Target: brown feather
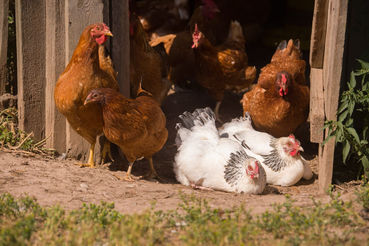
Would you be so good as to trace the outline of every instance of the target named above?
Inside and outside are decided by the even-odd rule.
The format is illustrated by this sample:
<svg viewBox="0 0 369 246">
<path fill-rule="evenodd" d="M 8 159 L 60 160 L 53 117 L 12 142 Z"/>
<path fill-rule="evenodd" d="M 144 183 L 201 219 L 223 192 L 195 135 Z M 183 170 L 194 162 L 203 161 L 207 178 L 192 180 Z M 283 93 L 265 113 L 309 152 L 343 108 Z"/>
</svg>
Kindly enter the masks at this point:
<svg viewBox="0 0 369 246">
<path fill-rule="evenodd" d="M 80 37 L 79 42 L 74 52 L 70 61 L 64 71 L 60 76 L 56 84 L 54 92 L 54 98 L 56 106 L 61 113 L 66 117 L 69 123 L 74 130 L 83 137 L 91 144 L 95 142 L 97 136 L 102 134 L 102 119 L 101 110 L 98 105 L 83 105 L 88 94 L 92 89 L 104 87 L 112 88 L 119 92 L 119 87 L 117 81 L 107 72 L 101 69 L 99 63 L 99 44 L 95 42 L 90 33 L 91 29 L 101 24 L 97 23 L 87 27 Z"/>
</svg>

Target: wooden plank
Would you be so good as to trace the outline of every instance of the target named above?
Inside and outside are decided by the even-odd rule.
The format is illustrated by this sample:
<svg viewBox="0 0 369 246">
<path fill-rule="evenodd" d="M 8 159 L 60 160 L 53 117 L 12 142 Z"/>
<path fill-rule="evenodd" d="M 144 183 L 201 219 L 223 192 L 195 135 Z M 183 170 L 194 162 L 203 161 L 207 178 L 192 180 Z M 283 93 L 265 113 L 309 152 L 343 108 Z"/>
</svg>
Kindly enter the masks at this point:
<svg viewBox="0 0 369 246">
<path fill-rule="evenodd" d="M 309 116 L 310 118 L 310 141 L 316 143 L 322 143 L 323 141 L 324 131 L 321 130 L 324 126 L 325 117 L 324 106 L 324 102 L 323 79 L 323 70 L 321 69 L 311 68 L 310 77 L 310 112 Z"/>
<path fill-rule="evenodd" d="M 79 40 L 79 38 L 85 28 L 89 25 L 94 23 L 103 21 L 103 4 L 102 0 L 86 0 L 82 1 L 78 0 L 66 0 L 65 12 L 66 46 L 66 62 L 65 66 L 68 64 L 77 45 Z M 77 158 L 82 161 L 86 161 L 88 157 L 90 145 L 88 142 L 74 131 L 66 121 L 66 150 L 68 156 Z M 95 146 L 95 163 L 99 163 L 101 159 L 100 158 L 101 147 L 98 140 Z"/>
<path fill-rule="evenodd" d="M 115 68 L 118 74 L 118 83 L 120 87 L 120 93 L 127 97 L 130 97 L 130 85 L 129 81 L 130 75 L 129 76 L 130 60 L 129 27 L 129 21 L 128 10 L 129 8 L 128 1 L 123 1 L 113 0 L 111 8 L 112 18 L 110 27 L 114 36 L 112 40 L 112 58 L 115 65 Z"/>
<path fill-rule="evenodd" d="M 64 37 L 65 31 L 64 19 L 65 17 L 64 12 L 65 4 L 65 0 L 48 0 L 46 3 L 46 61 L 47 59 L 46 68 L 46 73 L 45 102 L 46 106 L 45 110 L 46 124 L 45 128 L 46 136 L 50 136 L 46 143 L 48 148 L 52 148 L 56 149 L 58 153 L 66 153 L 66 140 L 65 136 L 66 132 L 66 128 L 65 117 L 56 109 L 54 98 L 54 91 L 56 82 L 60 74 L 64 71 L 66 62 L 65 49 L 65 41 Z"/>
<path fill-rule="evenodd" d="M 7 62 L 7 57 L 8 35 L 8 20 L 9 4 L 9 0 L 0 0 L 0 53 L 0 96 L 4 94 L 6 91 L 6 82 Z"/>
<path fill-rule="evenodd" d="M 311 68 L 321 68 L 323 67 L 325 40 L 327 24 L 328 4 L 329 0 L 315 0 L 314 13 L 312 25 L 312 30 L 310 46 L 310 64 Z"/>
<path fill-rule="evenodd" d="M 33 131 L 36 138 L 41 139 L 45 137 L 45 61 L 46 56 L 45 45 L 45 15 L 46 13 L 44 0 L 16 0 L 16 24 L 17 46 L 17 67 L 18 89 L 18 102 L 19 124 L 20 129 L 29 132 Z"/>
<path fill-rule="evenodd" d="M 335 120 L 338 106 L 339 93 L 342 70 L 342 63 L 344 48 L 347 17 L 347 10 L 348 4 L 347 0 L 330 0 L 328 8 L 328 16 L 324 58 L 323 71 L 323 83 L 325 106 L 324 104 L 326 119 L 329 120 Z M 319 161 L 319 191 L 323 193 L 328 188 L 332 181 L 333 165 L 335 145 L 333 138 L 328 143 L 323 146 L 322 153 L 322 157 Z M 326 131 L 326 138 L 329 131 Z"/>
</svg>

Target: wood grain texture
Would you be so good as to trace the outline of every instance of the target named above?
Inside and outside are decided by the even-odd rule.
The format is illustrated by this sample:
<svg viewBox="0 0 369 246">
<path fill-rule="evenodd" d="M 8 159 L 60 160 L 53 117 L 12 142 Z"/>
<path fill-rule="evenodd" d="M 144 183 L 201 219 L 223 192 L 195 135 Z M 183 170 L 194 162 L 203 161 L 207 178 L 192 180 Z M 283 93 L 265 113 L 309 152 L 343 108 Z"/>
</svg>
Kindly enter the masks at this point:
<svg viewBox="0 0 369 246">
<path fill-rule="evenodd" d="M 0 0 L 0 53 L 0 96 L 4 94 L 7 91 L 5 90 L 6 84 L 7 61 L 8 34 L 8 18 L 9 4 L 9 0 Z"/>
<path fill-rule="evenodd" d="M 314 13 L 312 26 L 312 30 L 310 44 L 310 64 L 311 68 L 323 68 L 324 55 L 327 24 L 328 4 L 329 0 L 315 0 Z"/>
<path fill-rule="evenodd" d="M 45 61 L 46 56 L 45 39 L 45 15 L 46 13 L 44 0 L 35 0 L 31 1 L 25 0 L 16 0 L 16 13 L 17 57 L 18 98 L 19 128 L 27 132 L 34 132 L 34 136 L 38 139 L 43 139 L 45 135 Z"/>
<path fill-rule="evenodd" d="M 65 117 L 56 109 L 54 98 L 54 91 L 56 82 L 59 76 L 63 72 L 66 63 L 65 48 L 65 41 L 64 37 L 65 29 L 65 25 L 64 21 L 65 15 L 64 10 L 65 0 L 50 0 L 46 2 L 46 64 L 46 68 L 45 107 L 45 115 L 46 119 L 45 134 L 47 136 L 51 135 L 47 142 L 47 147 L 56 149 L 60 153 L 65 153 L 66 149 L 66 140 L 65 136 L 66 128 Z"/>
<path fill-rule="evenodd" d="M 310 121 L 310 141 L 316 143 L 322 143 L 323 141 L 324 131 L 322 131 L 324 124 L 325 119 L 324 104 L 323 77 L 323 70 L 321 69 L 311 68 L 310 77 L 310 115 L 309 113 Z"/>
<path fill-rule="evenodd" d="M 340 84 L 342 72 L 342 68 L 346 29 L 348 1 L 346 0 L 330 0 L 328 6 L 328 13 L 327 28 L 325 46 L 323 70 L 323 85 L 325 106 L 324 104 L 326 120 L 336 120 L 336 115 L 338 107 Z M 335 142 L 332 138 L 328 143 L 323 146 L 322 153 L 322 157 L 319 161 L 319 192 L 324 193 L 331 183 L 332 179 L 333 165 L 335 146 Z M 328 130 L 326 130 L 325 134 L 327 138 Z"/>
</svg>

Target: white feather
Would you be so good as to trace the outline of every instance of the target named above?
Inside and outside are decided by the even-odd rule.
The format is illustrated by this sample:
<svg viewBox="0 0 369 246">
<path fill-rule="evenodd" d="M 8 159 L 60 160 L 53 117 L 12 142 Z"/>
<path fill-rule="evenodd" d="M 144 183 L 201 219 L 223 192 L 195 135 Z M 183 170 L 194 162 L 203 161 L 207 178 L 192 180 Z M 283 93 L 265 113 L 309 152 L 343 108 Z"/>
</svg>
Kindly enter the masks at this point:
<svg viewBox="0 0 369 246">
<path fill-rule="evenodd" d="M 296 183 L 302 178 L 309 180 L 314 176 L 310 166 L 302 156 L 298 154 L 292 156 L 284 150 L 284 145 L 291 139 L 287 137 L 282 137 L 277 139 L 267 133 L 257 131 L 252 127 L 250 114 L 246 113 L 245 117 L 241 117 L 233 120 L 229 123 L 224 124 L 223 128 L 220 132 L 221 137 L 228 137 L 238 141 L 245 149 L 246 153 L 260 161 L 266 172 L 267 176 L 267 183 L 275 185 L 288 186 L 294 185 Z M 269 159 L 275 157 L 274 161 Z M 268 163 L 266 160 L 268 158 Z"/>
<path fill-rule="evenodd" d="M 175 157 L 175 161 L 173 165 L 176 178 L 181 184 L 189 186 L 191 183 L 197 185 L 217 190 L 221 190 L 231 192 L 241 192 L 253 194 L 259 194 L 263 192 L 266 184 L 266 180 L 265 171 L 255 158 L 247 158 L 238 164 L 245 166 L 245 168 L 236 169 L 240 177 L 234 185 L 226 181 L 225 174 L 227 165 L 231 159 L 231 155 L 235 155 L 236 153 L 245 154 L 243 147 L 237 142 L 229 138 L 220 138 L 216 128 L 214 114 L 209 118 L 206 112 L 202 112 L 193 119 L 193 124 L 187 124 L 190 129 L 182 130 L 186 127 L 180 124 L 177 128 L 177 138 L 181 139 L 178 151 Z M 258 165 L 259 171 L 259 178 L 252 179 L 246 173 L 246 169 L 247 165 Z M 184 122 L 193 116 L 194 114 L 184 113 L 181 118 Z"/>
</svg>

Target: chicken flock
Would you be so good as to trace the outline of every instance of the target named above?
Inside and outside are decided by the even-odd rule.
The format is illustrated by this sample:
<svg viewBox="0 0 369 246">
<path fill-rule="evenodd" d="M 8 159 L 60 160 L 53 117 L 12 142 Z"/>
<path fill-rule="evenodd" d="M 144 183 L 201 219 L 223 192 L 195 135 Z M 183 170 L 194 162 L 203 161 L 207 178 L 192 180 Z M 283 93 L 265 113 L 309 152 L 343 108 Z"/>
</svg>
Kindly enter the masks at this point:
<svg viewBox="0 0 369 246">
<path fill-rule="evenodd" d="M 208 107 L 178 115 L 182 122 L 176 125 L 177 134 L 175 140 L 177 151 L 174 157 L 173 168 L 178 183 L 200 189 L 255 194 L 262 194 L 267 184 L 285 186 L 295 185 L 301 178 L 308 180 L 314 176 L 309 164 L 299 153 L 304 150 L 293 134 L 299 126 L 307 121 L 309 110 L 309 89 L 305 80 L 305 62 L 302 58 L 299 40 L 281 41 L 269 63 L 262 68 L 257 80 L 257 69 L 248 58 L 244 44 L 257 40 L 270 11 L 270 0 L 233 1 L 237 9 L 243 9 L 247 12 L 231 11 L 229 1 L 217 0 L 188 1 L 184 0 L 141 1 L 130 0 L 129 16 L 130 54 L 130 77 L 131 99 L 120 94 L 113 63 L 104 45 L 108 37 L 113 35 L 105 23 L 97 23 L 90 25 L 83 31 L 70 61 L 56 83 L 54 94 L 56 107 L 66 118 L 72 128 L 92 145 L 87 163 L 75 163 L 84 167 L 97 167 L 94 158 L 94 147 L 98 136 L 104 134 L 106 138 L 101 155 L 104 163 L 107 153 L 113 161 L 110 152 L 110 142 L 118 146 L 129 163 L 126 175 L 118 178 L 127 181 L 138 180 L 132 174 L 133 163 L 143 157 L 149 160 L 150 170 L 148 174 L 140 177 L 161 179 L 154 169 L 153 155 L 162 149 L 167 140 L 166 116 L 160 108 L 170 89 L 186 88 L 190 85 L 200 86 L 206 90 L 216 103 L 214 110 Z M 240 115 L 235 115 L 231 122 L 223 123 L 218 112 L 226 90 L 244 94 L 240 104 Z"/>
</svg>

